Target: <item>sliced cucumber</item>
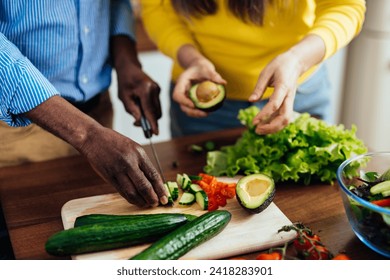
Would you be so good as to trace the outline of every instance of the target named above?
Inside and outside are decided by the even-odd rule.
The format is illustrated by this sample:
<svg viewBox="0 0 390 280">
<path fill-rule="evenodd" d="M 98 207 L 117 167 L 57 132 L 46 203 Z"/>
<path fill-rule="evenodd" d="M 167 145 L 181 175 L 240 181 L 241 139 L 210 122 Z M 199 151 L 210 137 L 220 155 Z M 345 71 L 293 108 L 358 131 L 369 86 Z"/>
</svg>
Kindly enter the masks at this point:
<svg viewBox="0 0 390 280">
<path fill-rule="evenodd" d="M 167 204 L 169 205 L 173 205 L 174 202 L 171 194 L 167 183 L 164 183 L 164 185 L 166 189 L 168 202 Z"/>
<path fill-rule="evenodd" d="M 194 194 L 195 194 L 200 191 L 204 191 L 203 190 L 198 184 L 191 184 L 189 189 L 189 193 L 190 192 Z"/>
<path fill-rule="evenodd" d="M 182 205 L 193 205 L 191 204 L 195 203 L 195 195 L 191 193 L 187 192 L 184 192 L 181 197 L 179 201 L 179 204 Z"/>
<path fill-rule="evenodd" d="M 383 197 L 389 197 L 390 195 L 390 190 L 386 191 L 383 191 L 382 193 Z"/>
<path fill-rule="evenodd" d="M 197 175 L 188 175 L 189 178 L 193 181 L 197 181 L 202 180 L 202 177 Z"/>
<path fill-rule="evenodd" d="M 169 190 L 172 197 L 173 202 L 174 201 L 178 198 L 179 194 L 179 187 L 177 183 L 178 182 L 174 182 L 170 181 L 166 183 L 168 184 L 167 185 Z"/>
<path fill-rule="evenodd" d="M 206 193 L 202 190 L 195 193 L 195 198 L 197 203 L 203 211 L 208 209 L 208 197 Z"/>
<path fill-rule="evenodd" d="M 183 177 L 182 184 L 181 186 L 184 191 L 188 191 L 192 183 L 191 179 L 189 177 L 186 173 L 183 173 L 182 176 Z"/>
<path fill-rule="evenodd" d="M 386 181 L 384 181 L 373 186 L 370 190 L 371 194 L 373 194 L 373 195 L 385 192 L 390 191 L 390 180 Z"/>
<path fill-rule="evenodd" d="M 176 179 L 176 181 L 179 187 L 182 187 L 183 181 L 183 176 L 181 174 L 177 174 Z"/>
</svg>

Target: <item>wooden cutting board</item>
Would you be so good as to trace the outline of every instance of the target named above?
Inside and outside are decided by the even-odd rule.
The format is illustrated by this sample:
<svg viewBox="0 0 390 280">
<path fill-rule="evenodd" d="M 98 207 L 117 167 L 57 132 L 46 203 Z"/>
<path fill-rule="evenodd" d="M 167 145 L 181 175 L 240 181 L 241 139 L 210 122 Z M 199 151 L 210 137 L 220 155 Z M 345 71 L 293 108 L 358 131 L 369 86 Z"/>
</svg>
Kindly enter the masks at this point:
<svg viewBox="0 0 390 280">
<path fill-rule="evenodd" d="M 294 232 L 277 232 L 282 226 L 291 224 L 291 222 L 274 203 L 271 203 L 268 208 L 259 214 L 249 214 L 240 206 L 235 198 L 229 200 L 226 206 L 220 209 L 228 210 L 232 215 L 232 219 L 224 230 L 216 236 L 187 253 L 180 259 L 220 259 L 267 249 L 273 247 L 280 246 L 294 238 Z M 117 193 L 88 197 L 72 200 L 64 204 L 62 211 L 62 217 L 64 229 L 72 228 L 75 220 L 79 216 L 90 214 L 116 214 L 120 215 L 131 214 L 166 213 L 185 213 L 199 216 L 205 213 L 196 203 L 191 206 L 181 206 L 177 203 L 172 207 L 160 207 L 149 209 L 139 209 L 138 207 L 131 205 Z M 71 259 L 96 260 L 94 259 L 113 260 L 122 260 L 128 259 L 150 245 L 146 244 L 132 247 L 85 254 L 74 255 Z M 217 180 L 230 182 L 238 180 L 233 178 L 221 178 Z"/>
</svg>

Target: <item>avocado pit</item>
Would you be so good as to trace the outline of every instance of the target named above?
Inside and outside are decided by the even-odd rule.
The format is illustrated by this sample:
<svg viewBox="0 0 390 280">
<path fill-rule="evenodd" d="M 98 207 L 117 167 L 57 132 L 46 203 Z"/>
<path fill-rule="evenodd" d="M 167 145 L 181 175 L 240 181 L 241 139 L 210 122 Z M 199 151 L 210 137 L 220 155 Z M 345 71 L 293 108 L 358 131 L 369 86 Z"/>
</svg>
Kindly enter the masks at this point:
<svg viewBox="0 0 390 280">
<path fill-rule="evenodd" d="M 192 101 L 194 103 L 195 107 L 201 110 L 208 112 L 214 111 L 221 107 L 223 102 L 225 98 L 225 89 L 223 85 L 217 84 L 211 81 L 206 81 L 199 83 L 192 86 L 189 92 L 189 97 Z"/>
</svg>

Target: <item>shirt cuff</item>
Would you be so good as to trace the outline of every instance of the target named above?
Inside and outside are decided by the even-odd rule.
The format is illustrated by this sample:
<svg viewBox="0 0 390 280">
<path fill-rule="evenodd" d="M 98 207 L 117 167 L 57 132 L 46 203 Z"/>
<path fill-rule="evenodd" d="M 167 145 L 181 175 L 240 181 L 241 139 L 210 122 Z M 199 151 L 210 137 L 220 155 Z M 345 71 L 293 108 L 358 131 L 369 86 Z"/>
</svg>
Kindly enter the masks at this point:
<svg viewBox="0 0 390 280">
<path fill-rule="evenodd" d="M 135 25 L 132 8 L 129 0 L 118 0 L 116 1 L 111 1 L 111 28 L 110 32 L 112 36 L 119 35 L 125 35 L 129 36 L 132 40 L 136 41 L 135 34 Z"/>
</svg>

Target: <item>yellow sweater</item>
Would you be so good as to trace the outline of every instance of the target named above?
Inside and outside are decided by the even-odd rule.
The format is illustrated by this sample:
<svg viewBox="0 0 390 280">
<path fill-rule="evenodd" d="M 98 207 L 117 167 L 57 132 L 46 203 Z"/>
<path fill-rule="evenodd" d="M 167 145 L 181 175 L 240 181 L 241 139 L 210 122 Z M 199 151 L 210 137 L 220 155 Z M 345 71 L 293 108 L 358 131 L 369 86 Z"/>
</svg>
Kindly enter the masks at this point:
<svg viewBox="0 0 390 280">
<path fill-rule="evenodd" d="M 172 78 L 174 82 L 183 70 L 179 65 L 176 58 L 178 49 L 185 44 L 193 44 L 209 59 L 213 62 L 217 70 L 227 82 L 227 98 L 232 99 L 247 100 L 254 88 L 262 69 L 274 58 L 279 54 L 287 50 L 308 34 L 316 34 L 324 40 L 326 47 L 325 59 L 350 42 L 360 31 L 364 20 L 365 0 L 308 0 L 290 1 L 297 4 L 294 8 L 279 12 L 271 7 L 267 7 L 263 27 L 243 22 L 234 16 L 228 9 L 226 0 L 217 0 L 219 11 L 214 15 L 188 20 L 176 14 L 169 0 L 141 0 L 142 16 L 145 27 L 150 37 L 157 45 L 160 51 L 174 60 L 174 65 L 172 71 Z M 304 81 L 316 68 L 312 67 L 300 77 L 300 82 Z M 269 97 L 272 93 L 272 89 L 267 89 L 264 98 Z"/>
</svg>

